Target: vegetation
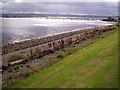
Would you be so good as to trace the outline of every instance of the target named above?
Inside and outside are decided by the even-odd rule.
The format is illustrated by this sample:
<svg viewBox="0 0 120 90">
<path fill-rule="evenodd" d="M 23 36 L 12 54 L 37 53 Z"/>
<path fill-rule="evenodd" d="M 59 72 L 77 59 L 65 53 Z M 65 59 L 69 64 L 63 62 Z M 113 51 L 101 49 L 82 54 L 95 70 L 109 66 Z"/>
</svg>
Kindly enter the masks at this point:
<svg viewBox="0 0 120 90">
<path fill-rule="evenodd" d="M 9 62 L 19 60 L 25 58 L 24 55 L 18 54 L 12 54 L 14 55 L 10 55 L 8 59 Z"/>
<path fill-rule="evenodd" d="M 118 31 L 113 31 L 113 33 L 108 36 L 104 37 L 106 38 L 101 38 L 96 42 L 93 44 L 87 46 L 80 50 L 79 50 L 72 54 L 67 56 L 67 57 L 50 67 L 43 70 L 23 80 L 16 83 L 14 83 L 10 86 L 8 87 L 13 88 L 117 88 L 118 86 L 118 60 L 117 62 L 118 56 L 118 51 L 117 53 L 118 45 L 118 41 L 117 43 L 118 35 L 117 37 Z M 58 59 L 59 57 L 63 57 L 63 54 L 58 55 Z"/>
</svg>

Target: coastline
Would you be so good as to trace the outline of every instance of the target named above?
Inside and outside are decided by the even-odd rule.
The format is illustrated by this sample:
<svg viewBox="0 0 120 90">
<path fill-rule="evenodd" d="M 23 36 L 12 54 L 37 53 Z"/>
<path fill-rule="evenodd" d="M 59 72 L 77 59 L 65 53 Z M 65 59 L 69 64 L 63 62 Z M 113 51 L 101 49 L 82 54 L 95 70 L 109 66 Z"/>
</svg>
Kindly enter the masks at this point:
<svg viewBox="0 0 120 90">
<path fill-rule="evenodd" d="M 2 47 L 2 55 L 7 54 L 12 52 L 17 51 L 28 48 L 40 45 L 41 44 L 43 44 L 53 41 L 67 37 L 72 36 L 76 34 L 77 34 L 93 29 L 98 29 L 103 27 L 114 26 L 112 25 L 108 25 L 108 26 L 94 27 L 89 27 L 82 29 L 78 29 L 71 31 L 60 33 L 50 36 L 48 36 L 40 38 L 35 38 L 27 40 L 25 40 L 18 42 L 13 43 L 4 45 Z"/>
<path fill-rule="evenodd" d="M 13 44 L 22 42 L 35 39 L 40 39 L 49 37 L 58 35 L 63 34 L 65 34 L 66 32 L 66 34 L 70 32 L 73 32 L 86 29 L 98 27 L 96 26 L 89 27 L 88 25 L 88 27 L 79 29 L 75 29 L 71 31 L 69 31 L 58 33 L 51 35 L 49 35 L 42 37 L 33 38 L 21 40 L 17 41 L 13 41 L 13 43 L 7 43 L 9 44 Z M 6 44 L 2 46 L 8 45 Z M 111 25 L 112 25 L 112 24 L 111 23 Z"/>
<path fill-rule="evenodd" d="M 109 25 L 111 26 L 106 26 L 90 28 L 86 29 L 80 30 L 75 31 L 61 34 L 56 35 L 43 38 L 38 39 L 34 39 L 26 41 L 20 42 L 21 43 L 9 44 L 7 45 L 2 47 L 2 66 L 9 67 L 9 66 L 18 64 L 25 63 L 28 61 L 35 60 L 33 59 L 40 58 L 53 52 L 55 52 L 55 51 L 70 45 L 71 44 L 81 42 L 81 41 L 91 37 L 93 37 L 97 35 L 101 35 L 100 34 L 110 30 L 114 30 L 116 27 L 116 25 Z"/>
</svg>

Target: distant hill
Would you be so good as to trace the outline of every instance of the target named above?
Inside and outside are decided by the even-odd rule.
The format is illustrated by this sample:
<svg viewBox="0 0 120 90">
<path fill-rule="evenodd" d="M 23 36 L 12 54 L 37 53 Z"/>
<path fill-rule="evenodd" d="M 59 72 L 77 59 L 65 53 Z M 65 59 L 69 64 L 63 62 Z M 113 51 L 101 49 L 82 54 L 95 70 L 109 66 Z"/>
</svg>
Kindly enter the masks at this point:
<svg viewBox="0 0 120 90">
<path fill-rule="evenodd" d="M 74 15 L 60 14 L 32 14 L 28 13 L 30 14 L 2 14 L 3 19 L 4 18 L 17 17 L 21 18 L 24 17 L 111 17 L 109 16 L 105 16 L 91 15 Z M 111 16 L 114 17 L 118 17 L 116 16 Z"/>
</svg>

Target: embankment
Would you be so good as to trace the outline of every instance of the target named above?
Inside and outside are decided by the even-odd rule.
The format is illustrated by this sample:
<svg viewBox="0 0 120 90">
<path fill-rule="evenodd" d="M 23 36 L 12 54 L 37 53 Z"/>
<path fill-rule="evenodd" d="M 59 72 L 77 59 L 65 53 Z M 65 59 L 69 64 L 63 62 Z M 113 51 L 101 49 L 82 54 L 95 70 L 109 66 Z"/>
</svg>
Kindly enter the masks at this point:
<svg viewBox="0 0 120 90">
<path fill-rule="evenodd" d="M 86 29 L 76 31 L 65 33 L 52 36 L 44 37 L 46 38 L 34 39 L 28 40 L 16 43 L 12 44 L 9 44 L 2 46 L 2 54 L 5 54 L 10 53 L 16 51 L 17 51 L 31 47 L 32 47 L 42 44 L 52 41 L 59 40 L 57 39 L 62 39 L 66 37 L 72 36 L 77 34 L 84 33 L 89 31 L 93 31 L 101 29 L 101 30 L 104 29 L 108 29 L 112 27 L 113 26 L 115 25 L 111 25 L 111 26 L 98 27 Z"/>
<path fill-rule="evenodd" d="M 77 43 L 87 38 L 94 37 L 96 35 L 103 33 L 107 31 L 113 30 L 117 27 L 114 25 L 110 25 L 112 26 L 108 26 L 92 28 L 77 31 L 61 34 L 57 35 L 44 38 L 39 39 L 35 39 L 21 42 L 17 43 L 4 46 L 3 47 L 3 67 L 8 67 L 12 65 L 18 64 L 25 63 L 32 60 L 37 59 L 45 55 L 47 55 L 54 52 L 55 51 L 65 47 L 65 46 L 69 45 L 73 43 Z"/>
<path fill-rule="evenodd" d="M 80 44 L 84 42 L 80 42 L 79 44 L 73 44 L 72 43 L 73 47 L 68 46 L 70 47 L 67 49 L 65 48 L 61 50 L 61 55 L 60 53 L 59 58 L 64 54 L 66 54 L 66 51 L 76 47 L 77 51 L 70 55 L 68 54 L 65 58 L 59 59 L 61 60 L 52 66 L 41 71 L 40 72 L 41 67 L 45 62 L 40 65 L 37 66 L 36 64 L 32 64 L 28 66 L 25 66 L 28 68 L 29 72 L 27 72 L 24 76 L 23 72 L 28 70 L 23 67 L 26 65 L 15 67 L 12 71 L 10 68 L 9 74 L 5 73 L 3 74 L 6 76 L 7 76 L 6 82 L 7 83 L 11 81 L 12 83 L 14 80 L 14 83 L 9 86 L 9 88 L 118 88 L 118 46 L 117 48 L 118 42 L 118 31 L 107 31 L 109 32 L 105 32 L 100 35 L 95 36 L 85 40 L 87 44 L 89 40 L 92 43 L 88 45 L 87 45 L 81 49 L 80 48 Z M 28 78 L 30 70 L 37 70 L 39 71 L 35 74 L 29 77 Z M 24 77 L 24 79 L 18 82 L 15 82 L 19 77 Z M 46 61 L 46 63 L 53 59 L 54 62 L 55 60 L 55 57 L 47 59 L 48 61 Z M 53 54 L 49 55 L 47 56 L 49 57 L 54 56 Z M 18 74 L 19 71 L 19 76 L 16 76 L 15 78 L 15 74 Z M 21 69 L 21 68 L 24 68 L 22 72 Z M 93 39 L 96 42 L 92 42 Z M 42 59 L 41 57 L 39 61 L 41 61 Z M 57 60 L 58 58 L 58 57 L 56 58 Z M 45 60 L 45 59 L 43 60 L 44 62 Z M 39 69 L 37 68 L 40 67 Z"/>
</svg>

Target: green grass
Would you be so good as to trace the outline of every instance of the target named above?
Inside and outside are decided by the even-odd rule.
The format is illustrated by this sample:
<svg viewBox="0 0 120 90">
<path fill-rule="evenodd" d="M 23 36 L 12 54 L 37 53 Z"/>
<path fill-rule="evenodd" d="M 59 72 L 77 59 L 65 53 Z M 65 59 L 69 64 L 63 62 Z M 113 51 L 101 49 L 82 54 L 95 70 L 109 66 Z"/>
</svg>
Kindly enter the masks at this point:
<svg viewBox="0 0 120 90">
<path fill-rule="evenodd" d="M 96 42 L 95 43 L 88 46 L 68 56 L 62 60 L 52 66 L 41 71 L 23 80 L 16 83 L 11 84 L 9 87 L 12 88 L 117 88 L 118 86 L 118 51 L 117 53 L 118 47 L 118 31 L 114 31 L 113 33 L 109 35 L 104 38 L 101 38 Z"/>
</svg>

